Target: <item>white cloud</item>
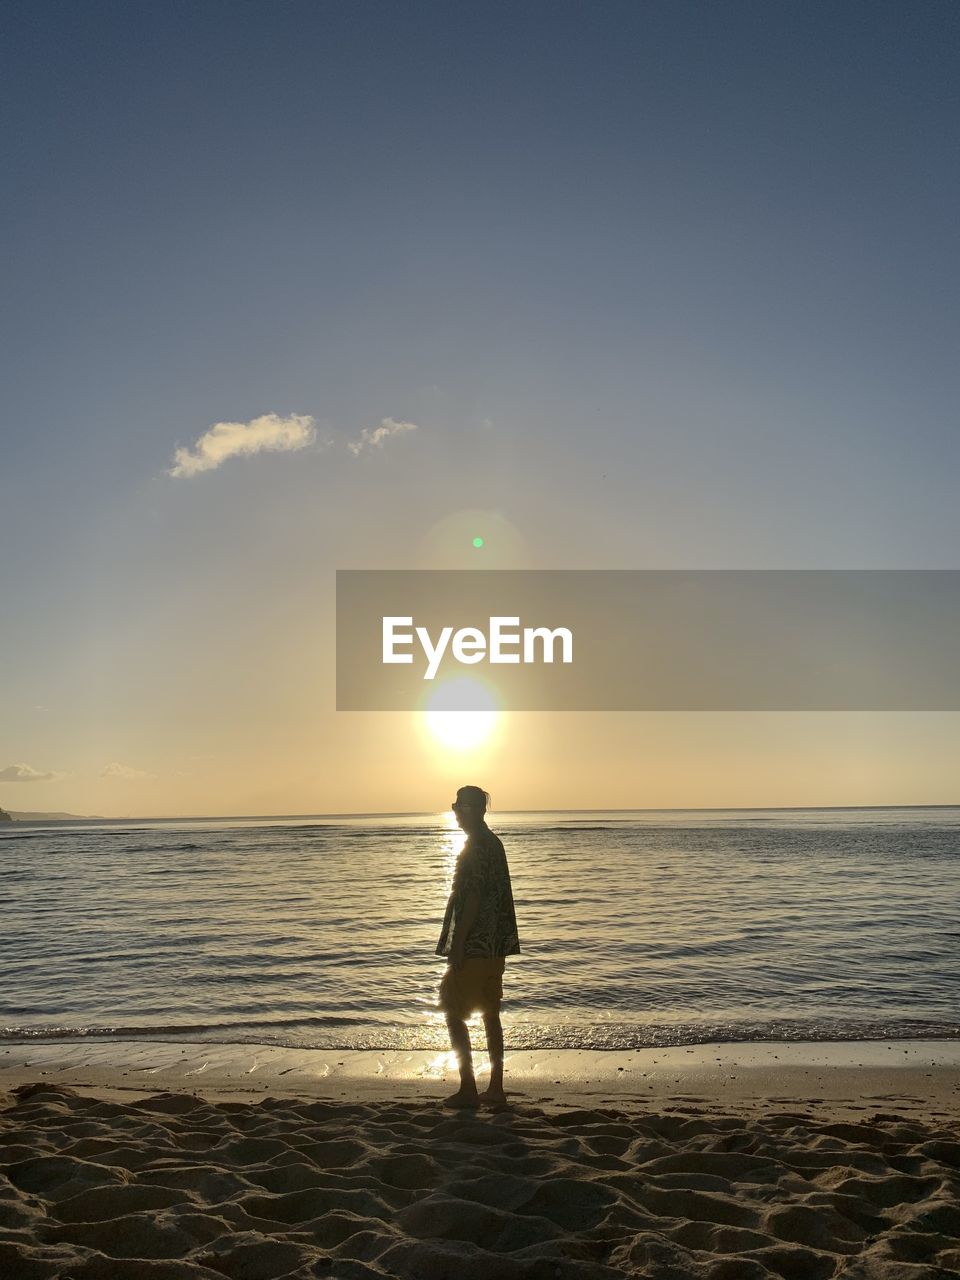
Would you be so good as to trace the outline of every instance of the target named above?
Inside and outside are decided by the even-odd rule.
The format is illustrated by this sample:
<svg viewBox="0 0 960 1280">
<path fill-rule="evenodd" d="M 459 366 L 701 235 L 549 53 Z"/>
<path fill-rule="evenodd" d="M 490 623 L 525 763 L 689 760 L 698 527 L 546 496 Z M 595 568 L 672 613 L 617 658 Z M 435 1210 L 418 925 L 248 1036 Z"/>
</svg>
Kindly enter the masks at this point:
<svg viewBox="0 0 960 1280">
<path fill-rule="evenodd" d="M 348 449 L 356 456 L 366 449 L 382 447 L 385 440 L 393 436 L 417 430 L 417 425 L 409 422 L 399 422 L 389 417 L 382 419 L 378 427 L 371 429 L 367 428 L 363 429 L 358 439 L 347 443 Z"/>
<path fill-rule="evenodd" d="M 316 438 L 314 419 L 308 415 L 291 415 L 285 418 L 269 413 L 245 423 L 237 422 L 217 422 L 199 437 L 193 448 L 178 447 L 175 451 L 173 465 L 167 473 L 173 477 L 190 477 L 216 468 L 231 457 L 249 455 L 265 451 L 295 451 L 309 446 Z"/>
<path fill-rule="evenodd" d="M 153 776 L 146 772 L 115 761 L 107 764 L 100 771 L 100 776 L 128 780 L 144 779 Z"/>
<path fill-rule="evenodd" d="M 0 771 L 0 782 L 44 782 L 57 780 L 61 775 L 54 772 L 45 772 L 39 771 L 24 763 L 17 763 L 6 767 Z"/>
</svg>

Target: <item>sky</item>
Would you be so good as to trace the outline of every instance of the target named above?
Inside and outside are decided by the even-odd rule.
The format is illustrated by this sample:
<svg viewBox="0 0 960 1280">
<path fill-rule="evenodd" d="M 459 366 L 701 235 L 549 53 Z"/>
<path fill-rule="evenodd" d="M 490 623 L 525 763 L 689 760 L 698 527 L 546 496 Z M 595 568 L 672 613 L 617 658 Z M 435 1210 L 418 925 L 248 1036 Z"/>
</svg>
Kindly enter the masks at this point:
<svg viewBox="0 0 960 1280">
<path fill-rule="evenodd" d="M 485 3 L 48 2 L 6 4 L 0 46 L 4 306 L 0 315 L 0 806 L 122 816 L 433 810 L 466 781 L 486 786 L 498 808 L 955 803 L 960 713 L 504 713 L 479 745 L 444 744 L 418 714 L 335 711 L 334 582 L 337 568 L 958 568 L 958 255 L 960 10 L 951 3 Z"/>
</svg>

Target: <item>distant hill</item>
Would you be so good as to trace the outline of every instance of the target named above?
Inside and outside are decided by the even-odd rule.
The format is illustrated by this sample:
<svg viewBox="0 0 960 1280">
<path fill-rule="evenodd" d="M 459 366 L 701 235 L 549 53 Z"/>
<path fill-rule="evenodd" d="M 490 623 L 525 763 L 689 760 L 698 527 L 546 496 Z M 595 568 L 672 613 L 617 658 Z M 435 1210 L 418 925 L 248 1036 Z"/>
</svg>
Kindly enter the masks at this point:
<svg viewBox="0 0 960 1280">
<path fill-rule="evenodd" d="M 0 810 L 0 821 L 5 821 L 9 819 L 16 821 L 74 820 L 82 820 L 99 817 L 99 815 L 81 815 L 65 812 L 43 812 L 7 811 Z"/>
</svg>

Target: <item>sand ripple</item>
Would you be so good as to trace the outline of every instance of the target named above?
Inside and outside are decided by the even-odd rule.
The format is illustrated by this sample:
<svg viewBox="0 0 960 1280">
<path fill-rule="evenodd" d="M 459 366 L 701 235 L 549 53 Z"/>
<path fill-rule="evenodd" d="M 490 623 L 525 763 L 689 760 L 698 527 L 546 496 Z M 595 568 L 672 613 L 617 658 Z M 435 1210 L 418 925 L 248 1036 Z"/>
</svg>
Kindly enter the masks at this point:
<svg viewBox="0 0 960 1280">
<path fill-rule="evenodd" d="M 150 1280 L 410 1277 L 419 1280 L 594 1280 L 631 1275 L 674 1280 L 828 1280 L 937 1280 L 960 1273 L 960 1135 L 952 1124 L 933 1129 L 913 1117 L 879 1113 L 861 1123 L 836 1123 L 803 1111 L 738 1116 L 698 1107 L 656 1112 L 520 1104 L 498 1113 L 450 1114 L 432 1102 L 344 1104 L 271 1098 L 255 1103 L 217 1102 L 173 1092 L 116 1105 L 61 1086 L 31 1083 L 14 1091 L 0 1115 L 0 1274 L 15 1280 Z"/>
</svg>

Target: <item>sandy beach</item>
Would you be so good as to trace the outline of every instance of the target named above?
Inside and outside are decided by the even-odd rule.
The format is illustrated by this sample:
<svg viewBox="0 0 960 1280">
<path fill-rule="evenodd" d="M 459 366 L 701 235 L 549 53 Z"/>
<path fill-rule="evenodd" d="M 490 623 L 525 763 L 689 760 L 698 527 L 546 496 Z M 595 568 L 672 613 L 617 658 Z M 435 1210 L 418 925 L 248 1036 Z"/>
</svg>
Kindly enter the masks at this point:
<svg viewBox="0 0 960 1280">
<path fill-rule="evenodd" d="M 0 1045 L 0 1197 L 0 1272 L 11 1277 L 109 1280 L 131 1278 L 422 1277 L 426 1280 L 643 1276 L 719 1280 L 946 1277 L 960 1272 L 960 1042 L 896 1042 L 720 1044 L 623 1052 L 547 1051 L 507 1055 L 508 1107 L 456 1113 L 441 1104 L 457 1083 L 447 1054 L 303 1051 L 264 1046 L 91 1040 Z"/>
</svg>

